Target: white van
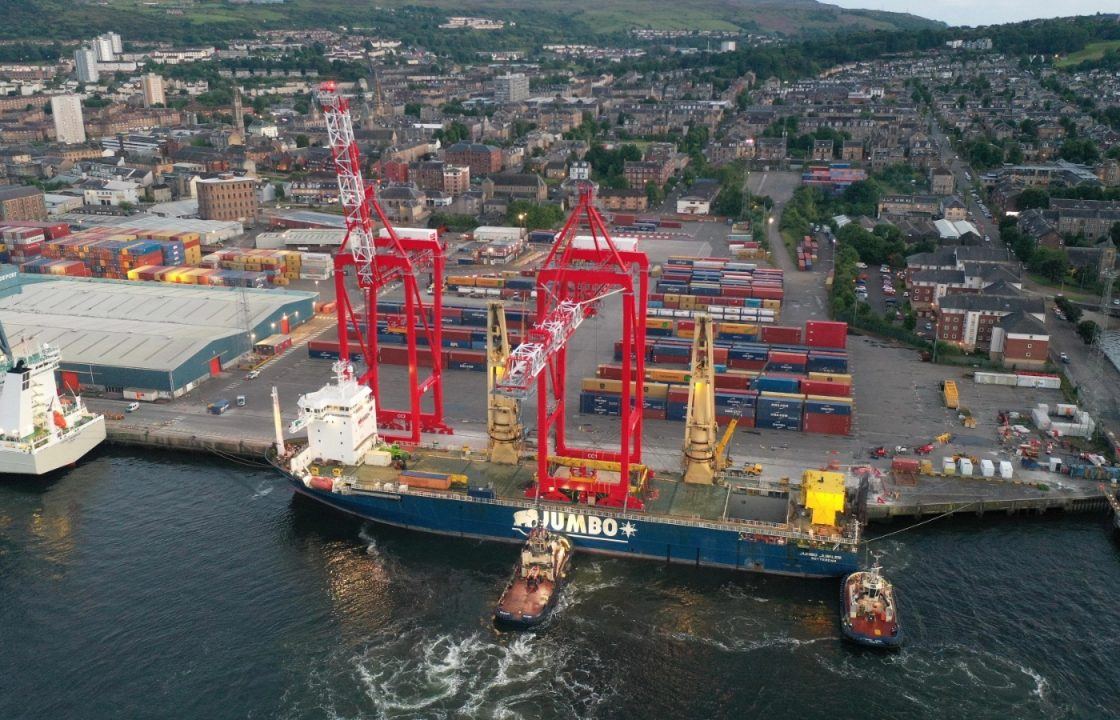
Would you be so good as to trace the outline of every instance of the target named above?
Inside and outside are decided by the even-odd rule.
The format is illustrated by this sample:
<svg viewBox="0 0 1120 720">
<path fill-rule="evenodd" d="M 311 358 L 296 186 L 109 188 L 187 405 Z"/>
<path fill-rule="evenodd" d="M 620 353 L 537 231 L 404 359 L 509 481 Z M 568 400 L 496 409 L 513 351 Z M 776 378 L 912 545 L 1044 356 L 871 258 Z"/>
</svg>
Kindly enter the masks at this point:
<svg viewBox="0 0 1120 720">
<path fill-rule="evenodd" d="M 126 407 L 126 412 L 131 413 L 139 410 L 140 406 L 139 402 L 130 402 Z"/>
</svg>

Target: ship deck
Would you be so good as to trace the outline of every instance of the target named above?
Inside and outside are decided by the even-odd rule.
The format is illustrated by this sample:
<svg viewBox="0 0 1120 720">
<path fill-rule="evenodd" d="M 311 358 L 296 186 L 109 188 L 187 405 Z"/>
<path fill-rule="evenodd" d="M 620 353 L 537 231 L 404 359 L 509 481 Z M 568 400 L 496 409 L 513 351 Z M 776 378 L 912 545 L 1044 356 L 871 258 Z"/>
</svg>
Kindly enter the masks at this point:
<svg viewBox="0 0 1120 720">
<path fill-rule="evenodd" d="M 754 478 L 732 479 L 726 484 L 705 486 L 685 484 L 672 474 L 660 473 L 650 480 L 643 498 L 646 514 L 686 520 L 715 522 L 734 521 L 779 526 L 785 529 L 806 532 L 810 529 L 807 519 L 798 517 L 788 518 L 788 487 L 759 484 Z M 536 467 L 531 461 L 513 465 L 492 464 L 481 458 L 466 458 L 456 454 L 423 453 L 408 463 L 408 470 L 412 471 L 466 476 L 472 486 L 491 486 L 498 498 L 527 501 L 526 492 L 532 485 Z M 400 470 L 389 467 L 362 466 L 345 468 L 345 473 L 356 478 L 360 486 L 399 481 Z M 453 488 L 448 493 L 465 494 L 466 488 Z"/>
</svg>

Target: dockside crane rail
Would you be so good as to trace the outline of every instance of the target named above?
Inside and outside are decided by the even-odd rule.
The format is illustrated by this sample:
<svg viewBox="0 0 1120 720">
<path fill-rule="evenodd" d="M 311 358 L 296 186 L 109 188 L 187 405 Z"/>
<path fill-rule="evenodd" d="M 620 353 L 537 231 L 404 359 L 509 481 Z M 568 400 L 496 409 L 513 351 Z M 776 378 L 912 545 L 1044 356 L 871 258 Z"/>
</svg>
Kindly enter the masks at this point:
<svg viewBox="0 0 1120 720">
<path fill-rule="evenodd" d="M 334 259 L 340 362 L 349 363 L 351 330 L 357 339 L 367 369 L 358 380 L 371 388 L 383 438 L 419 445 L 421 432 L 450 433 L 451 429 L 443 420 L 442 349 L 442 296 L 444 255 L 441 241 L 426 234 L 418 237 L 396 231 L 376 199 L 373 185 L 367 185 L 362 173 L 360 152 L 354 136 L 349 99 L 340 93 L 334 80 L 322 83 L 315 97 L 322 108 L 339 188 L 339 200 L 344 212 L 346 235 Z M 400 282 L 404 295 L 403 323 L 407 342 L 410 408 L 401 410 L 384 408 L 379 390 L 378 293 L 393 282 Z M 420 380 L 417 330 L 425 336 L 431 359 L 429 376 Z M 418 279 L 419 267 L 431 268 L 433 289 L 431 302 L 424 301 Z M 358 303 L 365 302 L 365 312 L 356 309 L 347 286 L 347 269 L 354 267 L 359 293 Z M 422 398 L 430 392 L 432 411 L 422 411 Z M 375 219 L 385 229 L 383 233 L 375 232 Z"/>
</svg>

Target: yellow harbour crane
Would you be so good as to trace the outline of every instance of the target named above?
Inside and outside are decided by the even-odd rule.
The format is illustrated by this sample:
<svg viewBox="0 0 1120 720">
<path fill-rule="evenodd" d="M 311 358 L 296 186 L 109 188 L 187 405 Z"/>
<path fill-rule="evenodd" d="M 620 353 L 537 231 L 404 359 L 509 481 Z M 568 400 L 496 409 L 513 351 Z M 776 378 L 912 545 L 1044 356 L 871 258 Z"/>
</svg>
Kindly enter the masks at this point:
<svg viewBox="0 0 1120 720">
<path fill-rule="evenodd" d="M 503 302 L 490 302 L 488 306 L 487 325 L 487 362 L 488 406 L 487 420 L 488 426 L 488 450 L 490 462 L 501 464 L 515 464 L 519 462 L 525 432 L 520 422 L 520 400 L 494 391 L 501 380 L 510 350 Z"/>
<path fill-rule="evenodd" d="M 717 428 L 714 387 L 715 379 L 713 331 L 711 318 L 705 314 L 696 314 L 694 337 L 692 349 L 690 386 L 686 420 L 686 431 L 683 449 L 683 478 L 685 483 L 710 485 L 714 483 L 715 475 L 720 469 L 720 450 L 717 446 Z"/>
</svg>

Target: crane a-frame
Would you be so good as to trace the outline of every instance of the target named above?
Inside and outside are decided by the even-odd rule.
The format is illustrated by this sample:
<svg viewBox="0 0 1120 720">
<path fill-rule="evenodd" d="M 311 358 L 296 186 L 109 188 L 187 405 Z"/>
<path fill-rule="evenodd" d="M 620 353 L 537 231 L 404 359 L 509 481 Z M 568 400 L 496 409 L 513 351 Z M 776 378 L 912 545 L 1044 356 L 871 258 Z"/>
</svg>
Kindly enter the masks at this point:
<svg viewBox="0 0 1120 720">
<path fill-rule="evenodd" d="M 594 205 L 594 190 L 589 182 L 580 187 L 579 200 L 538 273 L 536 285 L 537 316 L 523 343 L 508 355 L 503 375 L 494 383 L 493 392 L 521 399 L 537 391 L 537 472 L 534 486 L 527 490 L 526 496 L 558 501 L 580 501 L 627 509 L 642 509 L 641 499 L 631 495 L 634 476 L 648 472 L 641 464 L 642 436 L 642 380 L 644 373 L 649 265 L 647 255 L 636 250 L 633 242 L 616 242 L 608 235 L 605 222 Z M 622 381 L 620 446 L 618 451 L 576 448 L 568 445 L 565 420 L 567 344 L 585 318 L 595 313 L 602 297 L 620 292 L 622 304 Z"/>
<path fill-rule="evenodd" d="M 350 362 L 350 329 L 354 332 L 367 369 L 358 379 L 372 389 L 381 436 L 394 441 L 419 444 L 421 432 L 451 433 L 443 418 L 442 356 L 442 298 L 444 255 L 441 241 L 427 234 L 412 236 L 394 229 L 376 199 L 373 186 L 364 183 L 360 153 L 354 137 L 349 101 L 331 80 L 321 84 L 317 97 L 324 113 L 346 226 L 346 237 L 334 259 L 340 361 Z M 409 406 L 405 411 L 382 407 L 378 378 L 378 292 L 399 281 L 404 293 L 403 329 L 407 337 Z M 420 380 L 417 331 L 424 333 L 431 358 L 429 375 Z M 433 286 L 431 302 L 425 302 L 417 272 L 428 268 Z M 364 301 L 365 308 L 356 307 L 347 284 L 348 269 L 355 268 L 358 302 Z M 430 391 L 431 410 L 424 413 L 421 403 Z M 383 228 L 375 234 L 375 218 Z"/>
</svg>

